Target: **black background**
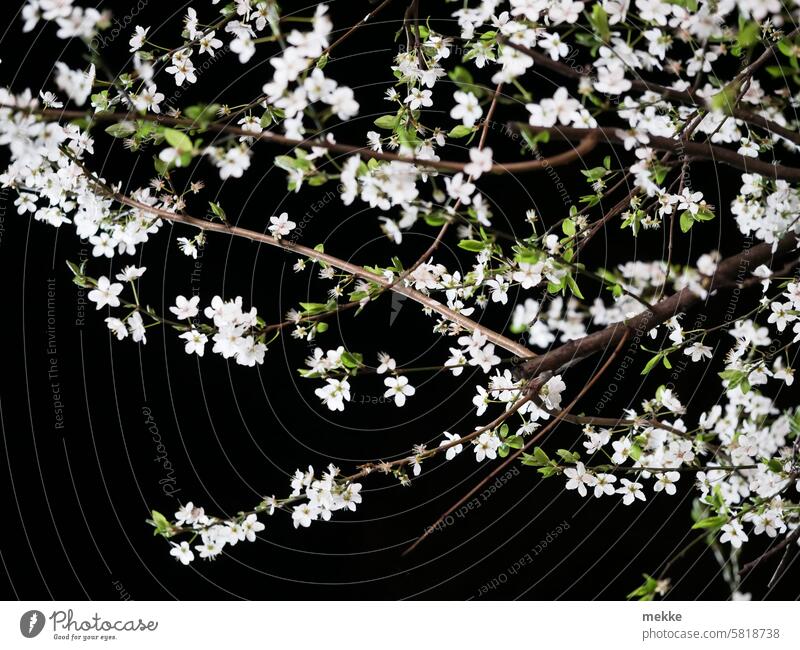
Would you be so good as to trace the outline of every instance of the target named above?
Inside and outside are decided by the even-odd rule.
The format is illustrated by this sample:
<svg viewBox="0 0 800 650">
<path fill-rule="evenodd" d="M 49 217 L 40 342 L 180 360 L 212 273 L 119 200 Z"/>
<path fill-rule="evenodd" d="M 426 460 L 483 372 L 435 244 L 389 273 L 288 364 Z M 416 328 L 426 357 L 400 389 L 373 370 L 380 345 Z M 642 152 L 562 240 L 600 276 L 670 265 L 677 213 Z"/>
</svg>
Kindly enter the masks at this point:
<svg viewBox="0 0 800 650">
<path fill-rule="evenodd" d="M 103 318 L 90 304 L 84 306 L 64 261 L 80 259 L 82 246 L 68 225 L 59 231 L 16 214 L 13 191 L 2 192 L 1 270 L 4 289 L 0 469 L 5 533 L 0 537 L 6 598 L 109 599 L 268 599 L 427 598 L 619 599 L 640 583 L 642 572 L 657 574 L 663 561 L 693 538 L 689 531 L 692 493 L 685 477 L 676 496 L 654 495 L 648 484 L 648 501 L 625 508 L 617 498 L 585 499 L 564 491 L 562 478 L 541 481 L 534 470 L 518 466 L 515 477 L 469 514 L 434 534 L 409 557 L 400 552 L 495 466 L 475 463 L 471 448 L 451 464 L 429 461 L 409 489 L 381 475 L 364 481 L 364 502 L 356 513 L 336 513 L 332 521 L 296 531 L 285 513 L 273 516 L 256 544 L 240 544 L 216 561 L 179 565 L 145 522 L 151 508 L 170 514 L 188 499 L 217 515 L 256 505 L 262 495 L 287 495 L 290 473 L 311 463 L 319 470 L 332 461 L 347 472 L 363 461 L 406 455 L 413 443 L 438 444 L 442 430 L 468 432 L 478 423 L 471 410 L 472 386 L 486 377 L 469 371 L 455 379 L 445 373 L 413 377 L 418 393 L 401 409 L 380 399 L 384 386 L 371 375 L 352 380 L 353 401 L 343 414 L 331 414 L 312 393 L 318 382 L 299 380 L 296 371 L 312 347 L 289 338 L 272 343 L 263 366 L 252 369 L 229 364 L 209 351 L 204 359 L 186 356 L 174 332 L 150 328 L 147 346 L 110 340 Z M 198 290 L 205 304 L 214 295 L 241 296 L 271 323 L 304 298 L 318 302 L 330 284 L 290 270 L 295 258 L 276 250 L 211 234 L 199 266 L 177 251 L 176 237 L 194 235 L 187 228 L 166 226 L 134 258 L 90 259 L 88 273 L 110 276 L 129 262 L 149 267 L 139 289 L 143 300 L 164 313 L 177 294 Z M 232 221 L 263 232 L 271 215 L 287 210 L 292 218 L 313 213 L 299 240 L 360 263 L 384 263 L 399 250 L 380 235 L 376 212 L 358 201 L 348 208 L 336 197 L 314 213 L 311 204 L 335 190 L 333 184 L 287 196 L 284 172 L 269 165 L 276 148 L 260 143 L 244 179 L 223 183 L 205 160 L 175 176 L 179 184 L 203 178 L 209 187 L 189 203 L 188 212 L 203 215 L 208 200 L 220 200 Z M 335 51 L 325 73 L 354 88 L 362 109 L 357 119 L 334 130 L 338 141 L 360 144 L 374 117 L 389 110 L 381 95 L 393 80 L 388 71 L 405 6 L 399 1 Z M 372 363 L 378 350 L 388 351 L 403 365 L 439 364 L 447 356 L 446 343 L 430 333 L 431 322 L 415 305 L 404 302 L 391 327 L 392 300 L 385 296 L 356 318 L 347 311 L 317 344 L 326 349 L 343 343 Z M 17 90 L 57 89 L 48 78 L 56 59 L 78 68 L 85 46 L 56 40 L 52 23 L 23 36 L 15 2 L 2 3 L 1 81 Z M 502 230 L 525 233 L 524 210 L 535 207 L 549 225 L 565 210 L 552 176 L 538 173 L 480 181 Z M 719 217 L 682 238 L 674 261 L 692 261 L 712 247 L 734 253 L 741 239 L 726 209 L 739 184 L 735 173 L 708 164 L 693 166 L 693 182 L 718 208 Z M 211 99 L 219 91 L 230 105 L 253 98 L 270 75 L 268 46 L 243 66 L 230 54 L 201 73 L 198 85 L 186 89 L 178 105 Z M 671 599 L 725 599 L 729 594 L 709 548 L 695 548 L 673 567 Z M 653 259 L 664 255 L 665 230 L 645 233 L 636 241 L 614 221 L 588 248 L 586 262 L 609 266 L 627 259 Z M 174 45 L 186 7 L 180 3 L 150 3 L 103 52 L 113 74 L 125 67 L 132 24 L 152 25 L 151 38 Z M 90 166 L 131 190 L 146 183 L 152 173 L 151 150 L 135 156 L 100 134 Z M 651 396 L 666 371 L 644 380 L 632 369 L 602 414 L 610 415 Z M 691 367 L 681 375 L 677 390 L 693 417 L 721 396 L 715 376 L 701 389 Z M 766 590 L 770 567 L 753 575 L 741 587 L 758 598 L 797 597 L 797 564 L 775 590 Z M 330 2 L 336 36 L 372 8 L 360 0 Z M 436 230 L 421 223 L 405 238 L 402 257 L 408 265 L 427 247 Z M 166 473 L 155 459 L 158 433 L 174 470 L 176 497 L 165 496 L 159 483 Z M 499 160 L 520 159 L 520 144 L 496 129 L 488 140 Z M 547 438 L 546 449 L 580 447 L 580 429 L 561 425 Z M 532 70 L 524 80 L 537 97 L 550 96 L 561 81 Z M 435 257 L 452 268 L 472 264 L 451 236 Z M 572 395 L 603 361 L 597 357 L 570 370 L 565 378 Z M 587 190 L 576 167 L 555 170 L 574 201 Z M 526 115 L 516 99 L 498 109 L 498 123 Z M 601 381 L 581 407 L 589 414 L 609 384 Z M 500 328 L 510 312 L 491 306 L 484 320 Z M 447 16 L 455 6 L 423 2 L 423 14 Z M 433 91 L 449 109 L 452 86 L 445 79 Z M 56 428 L 53 383 L 63 404 L 64 428 Z M 131 12 L 131 3 L 106 3 L 120 20 Z M 704 309 L 712 320 L 724 311 L 724 296 Z M 169 96 L 175 87 L 169 75 L 159 76 L 159 89 Z M 611 150 L 601 149 L 583 162 L 593 167 Z M 195 3 L 201 19 L 213 15 L 209 2 Z M 601 290 L 587 282 L 581 286 L 589 301 Z M 442 157 L 464 159 L 457 146 L 448 146 Z M 443 32 L 458 33 L 454 23 L 438 23 Z M 443 114 L 431 119 L 449 127 L 453 122 Z M 491 71 L 475 75 L 489 87 Z M 557 152 L 565 146 L 552 142 L 544 151 Z M 304 3 L 295 3 L 299 15 L 309 15 Z M 746 552 L 764 547 L 759 539 Z M 565 520 L 570 528 L 553 534 Z"/>
</svg>

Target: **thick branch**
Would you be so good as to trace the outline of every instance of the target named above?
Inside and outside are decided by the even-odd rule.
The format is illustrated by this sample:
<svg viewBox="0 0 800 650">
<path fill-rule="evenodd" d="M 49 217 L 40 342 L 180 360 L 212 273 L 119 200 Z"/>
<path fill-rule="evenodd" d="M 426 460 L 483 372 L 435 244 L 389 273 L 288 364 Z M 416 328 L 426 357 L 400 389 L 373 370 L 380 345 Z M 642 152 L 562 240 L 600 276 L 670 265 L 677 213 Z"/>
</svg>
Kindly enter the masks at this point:
<svg viewBox="0 0 800 650">
<path fill-rule="evenodd" d="M 319 138 L 295 139 L 270 131 L 255 133 L 240 128 L 225 122 L 214 122 L 202 125 L 191 119 L 164 115 L 115 112 L 102 112 L 94 114 L 85 111 L 52 109 L 33 109 L 13 106 L 8 104 L 0 104 L 0 109 L 10 109 L 19 113 L 38 115 L 50 120 L 71 119 L 89 119 L 99 122 L 120 122 L 142 120 L 156 123 L 172 127 L 177 126 L 192 129 L 203 130 L 250 138 L 256 141 L 271 142 L 290 147 L 321 148 L 344 154 L 357 154 L 366 159 L 403 162 L 427 168 L 456 172 L 462 172 L 468 163 L 448 160 L 428 160 L 391 153 L 374 151 L 368 147 L 334 143 Z M 535 160 L 508 162 L 497 162 L 492 165 L 491 173 L 503 174 L 534 171 L 567 165 L 593 149 L 596 144 L 596 138 L 591 134 L 587 134 L 587 138 L 574 148 L 548 158 L 540 158 Z"/>
<path fill-rule="evenodd" d="M 704 142 L 697 142 L 660 136 L 648 135 L 648 142 L 641 146 L 648 146 L 655 150 L 673 152 L 688 158 L 701 158 L 723 163 L 749 173 L 756 173 L 769 178 L 795 181 L 800 180 L 800 169 L 772 163 L 740 154 L 730 149 Z M 542 132 L 549 132 L 551 136 L 562 140 L 573 141 L 582 140 L 594 134 L 601 141 L 617 144 L 623 142 L 624 130 L 613 127 L 604 127 L 586 128 L 561 126 L 547 127 L 530 126 L 524 123 L 514 123 L 514 127 L 535 133 Z"/>
<path fill-rule="evenodd" d="M 689 289 L 685 288 L 655 304 L 652 309 L 646 310 L 627 321 L 618 322 L 610 325 L 604 329 L 564 344 L 521 365 L 522 373 L 526 376 L 535 376 L 547 371 L 557 372 L 558 369 L 615 345 L 630 331 L 647 331 L 677 315 L 684 312 L 702 300 L 700 296 Z M 768 262 L 771 258 L 783 255 L 797 248 L 798 239 L 795 234 L 786 234 L 778 244 L 777 249 L 773 252 L 771 244 L 762 243 L 721 261 L 714 274 L 707 282 L 707 288 L 709 292 L 738 285 L 743 282 L 750 269 Z"/>
</svg>

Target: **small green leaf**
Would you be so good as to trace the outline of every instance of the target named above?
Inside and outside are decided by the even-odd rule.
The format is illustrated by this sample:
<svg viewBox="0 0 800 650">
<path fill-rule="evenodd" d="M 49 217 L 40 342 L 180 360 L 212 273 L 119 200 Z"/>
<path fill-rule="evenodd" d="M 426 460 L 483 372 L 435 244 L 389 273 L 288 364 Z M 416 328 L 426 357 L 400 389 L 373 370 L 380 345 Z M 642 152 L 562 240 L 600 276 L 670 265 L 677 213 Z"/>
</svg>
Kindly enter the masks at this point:
<svg viewBox="0 0 800 650">
<path fill-rule="evenodd" d="M 129 137 L 136 132 L 136 128 L 131 122 L 123 122 L 111 125 L 106 128 L 105 132 L 116 138 L 124 138 Z"/>
<path fill-rule="evenodd" d="M 392 130 L 397 126 L 398 119 L 397 115 L 384 115 L 374 120 L 374 124 L 379 128 Z"/>
<path fill-rule="evenodd" d="M 642 375 L 647 375 L 658 363 L 662 357 L 661 353 L 658 353 L 649 360 L 641 372 Z"/>
<path fill-rule="evenodd" d="M 772 458 L 767 461 L 767 465 L 770 470 L 775 473 L 781 473 L 784 471 L 783 464 L 780 460 L 776 458 Z"/>
<path fill-rule="evenodd" d="M 475 240 L 460 240 L 458 246 L 463 249 L 472 252 L 479 252 L 485 249 L 486 245 L 484 242 Z"/>
<path fill-rule="evenodd" d="M 580 454 L 577 452 L 571 452 L 565 449 L 558 449 L 556 453 L 563 460 L 568 463 L 577 463 L 580 459 Z"/>
<path fill-rule="evenodd" d="M 521 436 L 516 435 L 506 438 L 505 443 L 509 447 L 515 449 L 520 449 L 524 446 L 524 442 Z"/>
<path fill-rule="evenodd" d="M 727 516 L 713 516 L 697 521 L 692 527 L 692 529 L 715 529 L 720 528 L 730 520 Z"/>
<path fill-rule="evenodd" d="M 694 223 L 694 217 L 690 211 L 686 210 L 680 216 L 679 222 L 681 231 L 685 233 L 689 231 L 692 227 Z"/>
<path fill-rule="evenodd" d="M 155 527 L 154 536 L 159 534 L 163 535 L 169 532 L 171 528 L 171 525 L 164 515 L 159 512 L 155 510 L 151 510 L 152 523 Z"/>
<path fill-rule="evenodd" d="M 184 133 L 175 129 L 165 128 L 164 131 L 164 136 L 168 144 L 177 150 L 182 153 L 191 152 L 193 148 L 190 138 Z"/>
<path fill-rule="evenodd" d="M 457 125 L 448 133 L 449 137 L 454 138 L 461 138 L 465 137 L 469 135 L 475 131 L 475 127 L 470 127 L 463 125 Z"/>
</svg>

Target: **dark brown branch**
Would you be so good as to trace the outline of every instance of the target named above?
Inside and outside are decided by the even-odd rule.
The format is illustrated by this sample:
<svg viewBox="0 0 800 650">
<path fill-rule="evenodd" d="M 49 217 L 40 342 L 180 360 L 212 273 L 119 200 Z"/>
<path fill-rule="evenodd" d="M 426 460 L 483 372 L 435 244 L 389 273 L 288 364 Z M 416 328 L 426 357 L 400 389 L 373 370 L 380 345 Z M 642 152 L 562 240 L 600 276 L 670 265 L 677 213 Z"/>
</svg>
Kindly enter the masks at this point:
<svg viewBox="0 0 800 650">
<path fill-rule="evenodd" d="M 701 301 L 700 296 L 689 289 L 685 288 L 655 304 L 651 310 L 646 310 L 627 321 L 617 322 L 599 331 L 569 342 L 522 364 L 521 369 L 525 376 L 536 376 L 541 373 L 550 371 L 555 372 L 564 367 L 614 345 L 631 331 L 647 331 L 677 315 L 684 312 Z M 799 240 L 795 234 L 786 234 L 778 244 L 777 249 L 773 252 L 771 244 L 762 243 L 721 261 L 712 277 L 708 278 L 706 284 L 709 292 L 738 285 L 743 282 L 749 270 L 795 249 Z"/>
<path fill-rule="evenodd" d="M 800 526 L 791 533 L 785 536 L 783 540 L 773 546 L 754 560 L 743 565 L 739 571 L 739 575 L 743 575 L 748 573 L 759 566 L 762 563 L 778 553 L 783 549 L 795 542 L 800 538 Z"/>
<path fill-rule="evenodd" d="M 214 122 L 202 125 L 191 119 L 152 114 L 105 112 L 94 114 L 85 111 L 52 109 L 32 109 L 4 104 L 0 104 L 0 109 L 10 109 L 18 113 L 39 115 L 45 118 L 54 120 L 65 119 L 91 119 L 98 122 L 120 122 L 142 120 L 172 127 L 176 126 L 191 129 L 204 130 L 251 138 L 256 141 L 271 142 L 290 147 L 317 147 L 344 154 L 357 154 L 366 159 L 404 162 L 428 168 L 457 172 L 462 171 L 468 163 L 444 160 L 426 160 L 385 152 L 378 152 L 366 147 L 330 142 L 321 138 L 295 139 L 270 131 L 255 133 L 240 128 L 225 122 Z M 566 165 L 592 150 L 596 144 L 596 138 L 590 134 L 578 146 L 548 158 L 540 158 L 535 160 L 494 163 L 490 173 L 499 174 L 534 171 Z"/>
<path fill-rule="evenodd" d="M 674 152 L 686 158 L 706 159 L 725 164 L 749 173 L 756 173 L 769 178 L 796 181 L 800 180 L 800 168 L 771 163 L 756 158 L 745 156 L 727 148 L 705 142 L 697 142 L 660 136 L 648 135 L 648 142 L 641 146 L 648 146 L 655 150 Z M 532 126 L 517 122 L 512 125 L 519 130 L 526 129 L 531 133 L 547 132 L 553 137 L 563 140 L 572 141 L 582 140 L 594 134 L 600 142 L 604 141 L 610 144 L 618 144 L 623 142 L 625 130 L 613 127 L 604 127 L 586 128 L 561 126 L 547 127 Z"/>
</svg>

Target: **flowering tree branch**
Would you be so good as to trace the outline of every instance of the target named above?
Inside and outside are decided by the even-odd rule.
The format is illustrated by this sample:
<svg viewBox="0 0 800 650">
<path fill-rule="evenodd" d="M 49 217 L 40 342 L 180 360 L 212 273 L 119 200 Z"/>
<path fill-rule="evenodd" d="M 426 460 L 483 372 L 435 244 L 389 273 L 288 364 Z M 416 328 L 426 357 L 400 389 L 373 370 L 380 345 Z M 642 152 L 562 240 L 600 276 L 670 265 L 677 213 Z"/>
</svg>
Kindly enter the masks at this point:
<svg viewBox="0 0 800 650">
<path fill-rule="evenodd" d="M 626 507 L 684 485 L 694 493 L 693 527 L 704 532 L 666 560 L 631 596 L 647 600 L 666 593 L 675 562 L 705 540 L 734 567 L 750 535 L 781 539 L 743 571 L 797 542 L 800 409 L 795 403 L 778 404 L 781 386 L 792 384 L 800 332 L 800 284 L 797 274 L 800 201 L 800 169 L 779 161 L 779 147 L 794 155 L 800 145 L 794 106 L 799 75 L 800 31 L 778 29 L 800 17 L 790 9 L 729 3 L 526 1 L 460 3 L 446 22 L 417 0 L 397 9 L 395 37 L 404 41 L 387 61 L 387 83 L 378 97 L 370 84 L 354 90 L 340 81 L 334 47 L 360 37 L 390 0 L 347 22 L 338 39 L 325 4 L 287 14 L 272 0 L 240 0 L 212 10 L 187 8 L 180 34 L 162 44 L 145 24 L 132 26 L 127 67 L 116 77 L 94 42 L 107 27 L 107 17 L 90 8 L 30 0 L 21 13 L 25 32 L 43 20 L 88 46 L 88 65 L 75 69 L 56 61 L 51 90 L 0 89 L 0 142 L 11 154 L 0 182 L 17 193 L 16 212 L 57 228 L 71 227 L 96 259 L 132 256 L 168 222 L 195 228 L 195 236 L 178 238 L 179 251 L 195 258 L 210 233 L 254 241 L 298 255 L 296 274 L 314 268 L 329 288 L 269 323 L 239 296 L 175 296 L 164 315 L 144 305 L 145 268 L 127 264 L 110 277 L 93 275 L 93 259 L 69 266 L 115 338 L 145 345 L 152 326 L 177 335 L 187 355 L 212 353 L 246 368 L 269 362 L 268 348 L 279 335 L 319 343 L 296 370 L 332 414 L 352 408 L 351 381 L 379 382 L 384 399 L 405 410 L 415 399 L 414 372 L 440 372 L 473 389 L 470 415 L 487 424 L 412 445 L 388 460 L 372 460 L 352 470 L 295 471 L 288 496 L 267 498 L 233 516 L 210 516 L 190 501 L 169 518 L 154 510 L 150 521 L 182 564 L 214 557 L 265 528 L 259 519 L 284 510 L 298 529 L 360 505 L 362 478 L 383 474 L 409 486 L 429 463 L 473 456 L 476 463 L 494 462 L 493 471 L 414 542 L 413 549 L 453 510 L 511 462 L 520 462 L 542 479 L 566 479 L 564 489 L 582 497 L 619 498 Z M 289 211 L 270 216 L 261 230 L 232 224 L 218 196 L 198 207 L 207 184 L 246 186 L 254 159 L 285 173 L 288 194 L 333 186 L 343 214 L 358 202 L 398 254 L 360 265 L 297 242 L 300 230 Z M 347 310 L 362 311 L 387 291 L 415 300 L 443 347 L 433 365 L 411 366 L 384 350 L 349 351 L 332 338 L 326 320 Z M 695 403 L 682 404 L 673 379 L 612 415 L 578 411 L 613 365 L 654 378 L 675 364 L 696 364 L 704 387 Z M 224 94 L 193 104 L 162 92 L 166 86 L 206 86 L 195 63 L 222 61 L 237 65 L 265 64 L 264 84 L 230 106 Z M 140 186 L 130 191 L 92 171 L 95 149 L 108 149 L 109 136 L 152 164 Z M 740 182 L 716 190 L 726 205 L 710 206 L 707 179 L 691 176 L 698 161 L 738 169 Z M 694 255 L 692 233 L 708 233 L 720 210 L 727 211 L 725 248 Z M 563 425 L 583 428 L 577 449 L 551 449 L 550 434 Z M 726 289 L 734 295 L 721 323 L 691 310 L 720 299 Z M 404 260 L 407 234 L 432 228 L 428 248 Z M 575 363 L 613 351 L 589 378 L 576 377 Z M 353 140 L 364 101 L 378 108 L 359 142 Z M 541 181 L 514 195 L 514 175 L 536 171 Z M 441 248 L 450 243 L 459 256 L 458 269 L 442 262 Z M 704 404 L 706 383 L 720 386 L 719 404 Z M 742 578 L 727 570 L 724 577 L 732 595 L 738 594 Z M 502 189 L 491 202 L 483 183 L 489 174 Z M 572 148 L 541 153 L 552 139 L 576 144 Z M 480 320 L 483 312 L 497 314 L 497 328 Z M 504 124 L 504 139 L 489 139 L 497 124 Z M 531 71 L 553 84 L 528 84 Z M 662 228 L 663 249 L 647 238 Z M 639 259 L 637 251 L 654 249 L 657 259 Z M 500 208 L 508 224 L 501 229 L 493 212 Z M 613 145 L 617 156 L 600 156 L 603 145 Z M 349 143 L 336 141 L 346 122 Z M 613 231 L 613 245 L 599 241 Z"/>
</svg>

